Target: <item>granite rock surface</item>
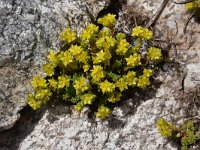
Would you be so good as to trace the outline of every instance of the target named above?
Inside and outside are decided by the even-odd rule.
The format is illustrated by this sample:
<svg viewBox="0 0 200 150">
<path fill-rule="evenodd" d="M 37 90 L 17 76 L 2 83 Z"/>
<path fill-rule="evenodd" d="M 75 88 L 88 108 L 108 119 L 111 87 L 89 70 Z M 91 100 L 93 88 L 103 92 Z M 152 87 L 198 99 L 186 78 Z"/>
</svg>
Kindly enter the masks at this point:
<svg viewBox="0 0 200 150">
<path fill-rule="evenodd" d="M 0 72 L 0 130 L 8 129 L 13 126 L 16 121 L 19 117 L 19 112 L 26 104 L 26 96 L 30 88 L 29 82 L 34 73 L 41 73 L 41 66 L 46 60 L 45 56 L 50 49 L 55 49 L 59 48 L 59 34 L 65 27 L 69 26 L 78 32 L 84 28 L 86 24 L 96 17 L 101 9 L 103 9 L 105 5 L 104 1 L 97 2 L 93 1 L 77 0 L 4 0 L 0 0 Z"/>
<path fill-rule="evenodd" d="M 185 33 L 183 33 L 184 25 L 189 15 L 186 13 L 183 5 L 176 5 L 170 1 L 155 25 L 154 28 L 156 39 L 169 51 L 171 62 L 163 65 L 162 71 L 156 76 L 156 80 L 163 83 L 148 89 L 139 94 L 136 92 L 134 97 L 126 101 L 119 107 L 115 108 L 111 116 L 103 122 L 90 115 L 90 111 L 86 108 L 80 114 L 72 110 L 66 106 L 59 105 L 52 109 L 41 109 L 37 111 L 32 111 L 28 106 L 20 111 L 21 115 L 19 119 L 19 110 L 26 105 L 25 95 L 29 90 L 28 82 L 30 77 L 37 72 L 41 73 L 38 69 L 45 60 L 45 55 L 49 48 L 54 48 L 59 47 L 58 42 L 58 32 L 68 24 L 66 17 L 70 18 L 75 25 L 74 28 L 82 29 L 83 25 L 77 21 L 82 19 L 76 12 L 80 10 L 80 14 L 86 17 L 86 22 L 92 20 L 84 13 L 85 7 L 79 7 L 79 4 L 90 6 L 84 3 L 80 0 L 72 1 L 68 0 L 52 1 L 11 1 L 1 0 L 1 11 L 7 12 L 3 18 L 1 15 L 1 21 L 5 20 L 5 25 L 0 28 L 3 32 L 2 41 L 7 43 L 0 45 L 0 52 L 2 52 L 0 62 L 2 62 L 0 83 L 2 84 L 0 104 L 0 112 L 4 128 L 10 128 L 13 124 L 5 125 L 4 122 L 8 122 L 5 118 L 11 118 L 13 123 L 18 119 L 15 126 L 8 130 L 0 132 L 0 149 L 6 150 L 15 149 L 24 150 L 47 149 L 54 150 L 95 149 L 100 150 L 105 149 L 158 150 L 162 149 L 171 150 L 177 150 L 179 146 L 161 137 L 156 128 L 156 120 L 160 117 L 164 117 L 167 121 L 172 121 L 178 124 L 182 123 L 184 118 L 190 117 L 192 115 L 200 116 L 199 108 L 187 101 L 193 97 L 184 98 L 189 90 L 195 93 L 195 89 L 199 84 L 200 71 L 199 66 L 200 62 L 199 55 L 200 48 L 198 35 L 200 31 L 199 24 L 192 19 L 189 24 Z M 159 8 L 162 3 L 160 0 L 128 0 L 128 6 L 124 7 L 119 13 L 119 26 L 123 31 L 128 33 L 134 23 L 126 18 L 123 21 L 123 15 L 127 16 L 132 15 L 132 19 L 134 20 L 133 12 L 139 12 L 144 15 L 147 20 L 144 23 L 151 19 Z M 28 16 L 34 20 L 34 13 L 40 13 L 40 17 L 36 19 L 34 24 L 26 19 L 28 13 L 33 13 L 33 16 Z M 18 25 L 13 25 L 13 28 L 18 28 L 11 33 L 11 27 L 7 26 L 9 21 L 13 22 L 23 21 Z M 100 10 L 100 1 L 97 5 L 96 13 Z M 77 8 L 74 14 L 66 11 L 74 9 Z M 26 51 L 31 51 L 30 55 L 26 55 Z M 9 101 L 10 105 L 5 105 L 5 101 Z M 32 7 L 34 11 L 27 11 Z M 192 147 L 197 150 L 200 147 Z M 4 40 L 6 36 L 8 40 Z M 178 62 L 174 64 L 174 60 Z"/>
</svg>

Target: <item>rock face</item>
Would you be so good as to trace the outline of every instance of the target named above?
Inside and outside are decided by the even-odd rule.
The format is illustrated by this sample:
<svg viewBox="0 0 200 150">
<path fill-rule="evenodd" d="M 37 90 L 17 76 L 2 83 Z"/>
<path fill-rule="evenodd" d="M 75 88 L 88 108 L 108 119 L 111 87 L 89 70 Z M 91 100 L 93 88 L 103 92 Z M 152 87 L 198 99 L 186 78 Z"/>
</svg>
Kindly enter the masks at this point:
<svg viewBox="0 0 200 150">
<path fill-rule="evenodd" d="M 26 109 L 19 120 L 13 128 L 9 130 L 1 132 L 1 137 L 0 144 L 2 149 L 18 149 L 22 150 L 27 149 L 52 149 L 61 150 L 67 149 L 71 150 L 78 149 L 95 149 L 99 150 L 104 149 L 134 149 L 138 150 L 143 149 L 151 150 L 158 149 L 168 149 L 168 147 L 172 145 L 166 145 L 167 141 L 164 140 L 157 131 L 155 123 L 159 116 L 164 116 L 169 120 L 172 118 L 181 119 L 185 114 L 185 109 L 187 109 L 187 105 L 181 105 L 179 100 L 177 102 L 174 96 L 178 89 L 181 90 L 181 85 L 183 72 L 173 72 L 166 74 L 166 73 L 161 76 L 167 79 L 163 81 L 165 85 L 162 85 L 156 95 L 154 89 L 149 89 L 143 93 L 143 95 L 136 96 L 132 99 L 125 101 L 121 106 L 114 109 L 113 114 L 106 121 L 101 121 L 93 117 L 89 117 L 89 110 L 86 109 L 80 114 L 76 112 L 71 112 L 68 107 L 58 106 L 57 107 L 47 111 L 41 111 L 34 112 Z M 154 97 L 153 99 L 149 99 L 150 97 Z M 146 101 L 145 98 L 149 98 Z M 173 147 L 169 148 L 173 150 Z"/>
<path fill-rule="evenodd" d="M 26 96 L 29 90 L 30 90 L 29 81 L 33 74 L 40 72 L 40 65 L 45 62 L 45 55 L 49 49 L 55 49 L 59 47 L 58 42 L 58 35 L 66 26 L 70 26 L 74 29 L 78 29 L 80 31 L 89 22 L 91 22 L 92 17 L 95 18 L 100 10 L 104 8 L 106 2 L 97 2 L 81 0 L 58 0 L 60 1 L 52 0 L 0 0 L 0 71 L 0 130 L 8 129 L 13 126 L 16 121 L 19 117 L 18 111 L 22 109 L 26 104 Z"/>
<path fill-rule="evenodd" d="M 163 117 L 169 121 L 174 121 L 180 124 L 184 117 L 188 117 L 188 103 L 178 99 L 182 94 L 182 90 L 193 88 L 198 84 L 200 71 L 199 68 L 199 37 L 197 36 L 200 31 L 197 23 L 192 20 L 185 35 L 182 31 L 187 15 L 184 11 L 184 6 L 169 3 L 161 16 L 155 26 L 156 36 L 160 40 L 167 46 L 170 51 L 170 56 L 179 61 L 182 65 L 177 65 L 170 63 L 163 66 L 163 71 L 156 78 L 163 83 L 157 88 L 149 88 L 140 95 L 136 93 L 134 98 L 126 101 L 119 107 L 115 108 L 112 115 L 105 121 L 101 121 L 96 119 L 90 115 L 90 111 L 86 109 L 80 114 L 65 106 L 61 105 L 49 110 L 43 109 L 37 111 L 33 111 L 27 107 L 21 111 L 21 118 L 16 122 L 19 117 L 19 112 L 26 104 L 26 100 L 25 96 L 29 89 L 29 80 L 32 75 L 41 70 L 37 70 L 45 60 L 45 55 L 49 48 L 54 49 L 58 47 L 58 34 L 63 28 L 71 23 L 71 26 L 80 30 L 87 22 L 92 21 L 88 11 L 95 16 L 105 6 L 103 2 L 86 1 L 90 3 L 89 4 L 82 0 L 62 0 L 58 1 L 50 0 L 19 0 L 14 1 L 4 0 L 0 0 L 1 21 L 0 28 L 1 34 L 0 41 L 0 85 L 0 129 L 5 131 L 0 132 L 0 149 L 6 150 L 15 149 L 25 150 L 46 149 L 54 150 L 95 149 L 112 149 L 157 150 L 164 149 L 168 150 L 177 149 L 177 146 L 172 144 L 161 137 L 156 128 L 155 123 L 158 117 Z M 151 18 L 161 4 L 161 0 L 129 0 L 127 10 L 122 10 L 131 16 L 130 8 L 135 8 L 139 12 L 147 14 L 147 18 Z M 200 114 L 199 110 L 192 106 L 193 114 L 198 115 Z M 130 26 L 124 26 L 125 32 L 130 31 Z M 131 23 L 125 23 L 123 25 L 131 25 Z M 180 31 L 177 32 L 176 23 Z M 171 45 L 168 42 L 173 41 Z M 15 121 L 16 125 L 12 127 Z M 119 17 L 124 15 L 119 14 Z M 4 130 L 11 127 L 11 129 Z"/>
</svg>

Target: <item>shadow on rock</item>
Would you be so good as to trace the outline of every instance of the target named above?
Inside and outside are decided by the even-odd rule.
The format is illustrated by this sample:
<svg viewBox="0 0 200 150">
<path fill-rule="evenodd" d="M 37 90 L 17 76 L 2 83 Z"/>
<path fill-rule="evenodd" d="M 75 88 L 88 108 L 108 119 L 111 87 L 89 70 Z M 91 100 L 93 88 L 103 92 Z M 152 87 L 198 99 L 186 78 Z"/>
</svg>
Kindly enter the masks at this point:
<svg viewBox="0 0 200 150">
<path fill-rule="evenodd" d="M 131 94 L 129 93 L 130 96 L 126 98 L 128 100 L 124 100 L 118 103 L 113 106 L 113 111 L 111 116 L 109 116 L 108 121 L 108 127 L 112 129 L 124 128 L 122 127 L 127 123 L 127 119 L 126 119 L 128 115 L 134 115 L 137 110 L 137 109 L 140 105 L 142 103 L 150 99 L 154 98 L 156 93 L 156 89 L 152 86 L 148 88 L 143 90 L 139 89 L 133 89 L 133 91 L 127 91 L 132 93 Z"/>
<path fill-rule="evenodd" d="M 41 109 L 36 111 L 32 110 L 29 106 L 26 106 L 25 108 L 20 111 L 20 118 L 12 128 L 4 131 L 0 132 L 0 149 L 5 150 L 9 150 L 14 149 L 12 150 L 18 149 L 21 141 L 26 138 L 26 136 L 30 134 L 34 129 L 37 124 L 37 123 L 41 118 L 45 112 Z"/>
<path fill-rule="evenodd" d="M 98 27 L 99 25 L 101 29 L 103 26 L 101 26 L 101 25 L 97 23 L 98 18 L 100 18 L 104 16 L 109 13 L 114 14 L 116 15 L 116 19 L 117 18 L 120 16 L 118 15 L 121 10 L 122 10 L 122 6 L 126 4 L 127 4 L 127 0 L 110 0 L 110 2 L 108 6 L 100 11 L 97 16 L 95 20 L 94 19 L 94 24 L 98 25 Z"/>
<path fill-rule="evenodd" d="M 60 118 L 59 117 L 59 116 L 66 115 L 66 114 L 70 114 L 72 113 L 71 109 L 69 105 L 66 104 L 68 103 L 62 103 L 64 102 L 55 101 L 53 105 L 51 104 L 47 106 L 48 114 L 46 119 L 51 123 L 52 123 Z"/>
</svg>

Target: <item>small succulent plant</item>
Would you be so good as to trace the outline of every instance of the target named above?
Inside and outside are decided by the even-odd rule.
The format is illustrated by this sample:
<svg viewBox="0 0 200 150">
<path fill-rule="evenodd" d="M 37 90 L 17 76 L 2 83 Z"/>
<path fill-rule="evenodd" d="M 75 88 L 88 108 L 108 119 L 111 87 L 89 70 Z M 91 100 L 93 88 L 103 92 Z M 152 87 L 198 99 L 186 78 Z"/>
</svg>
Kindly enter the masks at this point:
<svg viewBox="0 0 200 150">
<path fill-rule="evenodd" d="M 157 128 L 161 135 L 166 138 L 174 140 L 176 142 L 181 143 L 181 149 L 184 150 L 188 150 L 190 146 L 195 144 L 199 138 L 198 135 L 199 137 L 198 133 L 200 129 L 198 127 L 196 122 L 191 120 L 185 121 L 179 128 L 177 127 L 173 124 L 166 121 L 162 118 L 159 118 L 157 121 Z"/>
<path fill-rule="evenodd" d="M 80 111 L 87 105 L 96 109 L 96 117 L 103 119 L 107 117 L 111 112 L 110 105 L 118 102 L 122 100 L 122 97 L 128 89 L 137 87 L 143 89 L 150 85 L 150 79 L 154 71 L 153 69 L 160 60 L 162 60 L 162 56 L 161 49 L 155 47 L 147 46 L 144 53 L 144 48 L 142 49 L 143 44 L 153 38 L 153 33 L 147 28 L 139 26 L 134 27 L 131 34 L 133 42 L 128 42 L 126 35 L 123 33 L 115 31 L 115 24 L 116 22 L 115 15 L 107 14 L 106 16 L 98 19 L 98 23 L 104 26 L 100 31 L 99 27 L 93 24 L 89 24 L 79 35 L 74 32 L 69 28 L 67 28 L 59 35 L 63 44 L 64 49 L 58 52 L 51 50 L 47 57 L 48 59 L 48 63 L 43 65 L 43 69 L 46 75 L 47 76 L 34 76 L 31 84 L 34 90 L 28 97 L 28 103 L 34 110 L 39 108 L 43 105 L 55 99 L 66 101 L 73 106 L 75 110 Z M 135 43 L 134 45 L 130 43 Z"/>
</svg>

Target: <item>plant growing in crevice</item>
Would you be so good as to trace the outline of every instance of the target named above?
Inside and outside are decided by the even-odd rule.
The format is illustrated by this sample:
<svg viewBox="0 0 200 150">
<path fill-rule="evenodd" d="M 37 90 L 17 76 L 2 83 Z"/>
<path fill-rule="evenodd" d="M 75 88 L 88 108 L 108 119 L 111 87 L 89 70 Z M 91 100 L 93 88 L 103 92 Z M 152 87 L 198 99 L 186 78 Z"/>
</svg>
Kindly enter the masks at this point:
<svg viewBox="0 0 200 150">
<path fill-rule="evenodd" d="M 99 30 L 99 27 L 93 24 L 89 24 L 79 35 L 74 32 L 69 28 L 67 28 L 59 35 L 63 43 L 63 47 L 58 53 L 53 50 L 51 50 L 48 56 L 48 63 L 43 65 L 43 69 L 46 75 L 47 76 L 35 76 L 31 82 L 34 92 L 30 93 L 28 97 L 28 104 L 34 109 L 38 109 L 44 104 L 50 103 L 56 99 L 65 101 L 69 104 L 73 106 L 75 110 L 80 111 L 86 106 L 88 106 L 96 110 L 96 117 L 103 119 L 107 117 L 111 112 L 112 105 L 122 100 L 122 98 L 126 96 L 128 89 L 138 88 L 143 89 L 150 85 L 150 80 L 156 66 L 162 59 L 162 54 L 161 49 L 149 46 L 147 41 L 151 40 L 154 34 L 149 29 L 138 26 L 132 29 L 132 41 L 128 42 L 126 35 L 120 32 L 116 32 L 115 27 L 116 20 L 114 15 L 108 13 L 105 17 L 98 19 L 98 23 L 104 25 L 103 29 Z"/>
<path fill-rule="evenodd" d="M 198 15 L 200 14 L 196 13 L 199 11 L 200 7 L 200 0 L 191 0 L 193 1 L 189 1 L 187 2 L 186 0 L 186 9 L 189 11 L 195 11 L 197 16 Z"/>
<path fill-rule="evenodd" d="M 178 2 L 173 2 L 176 4 L 185 4 L 187 12 L 188 11 L 192 11 L 197 13 L 194 14 L 199 15 L 198 12 L 200 8 L 200 0 L 184 0 L 186 1 Z"/>
<path fill-rule="evenodd" d="M 157 121 L 157 128 L 161 135 L 166 138 L 170 139 L 176 142 L 181 144 L 181 149 L 184 150 L 188 150 L 190 146 L 194 145 L 199 139 L 200 137 L 199 133 L 200 131 L 199 127 L 199 123 L 195 121 L 190 120 L 186 121 L 179 127 L 178 127 L 173 124 L 166 121 L 162 118 L 159 118 Z"/>
<path fill-rule="evenodd" d="M 192 18 L 196 18 L 194 19 L 197 20 L 199 23 L 200 17 L 200 0 L 185 0 L 187 1 L 179 2 L 174 2 L 177 4 L 185 4 L 185 6 L 188 13 L 189 11 L 190 15 L 190 16 L 186 23 L 184 28 L 184 32 L 185 32 L 188 25 Z"/>
</svg>

